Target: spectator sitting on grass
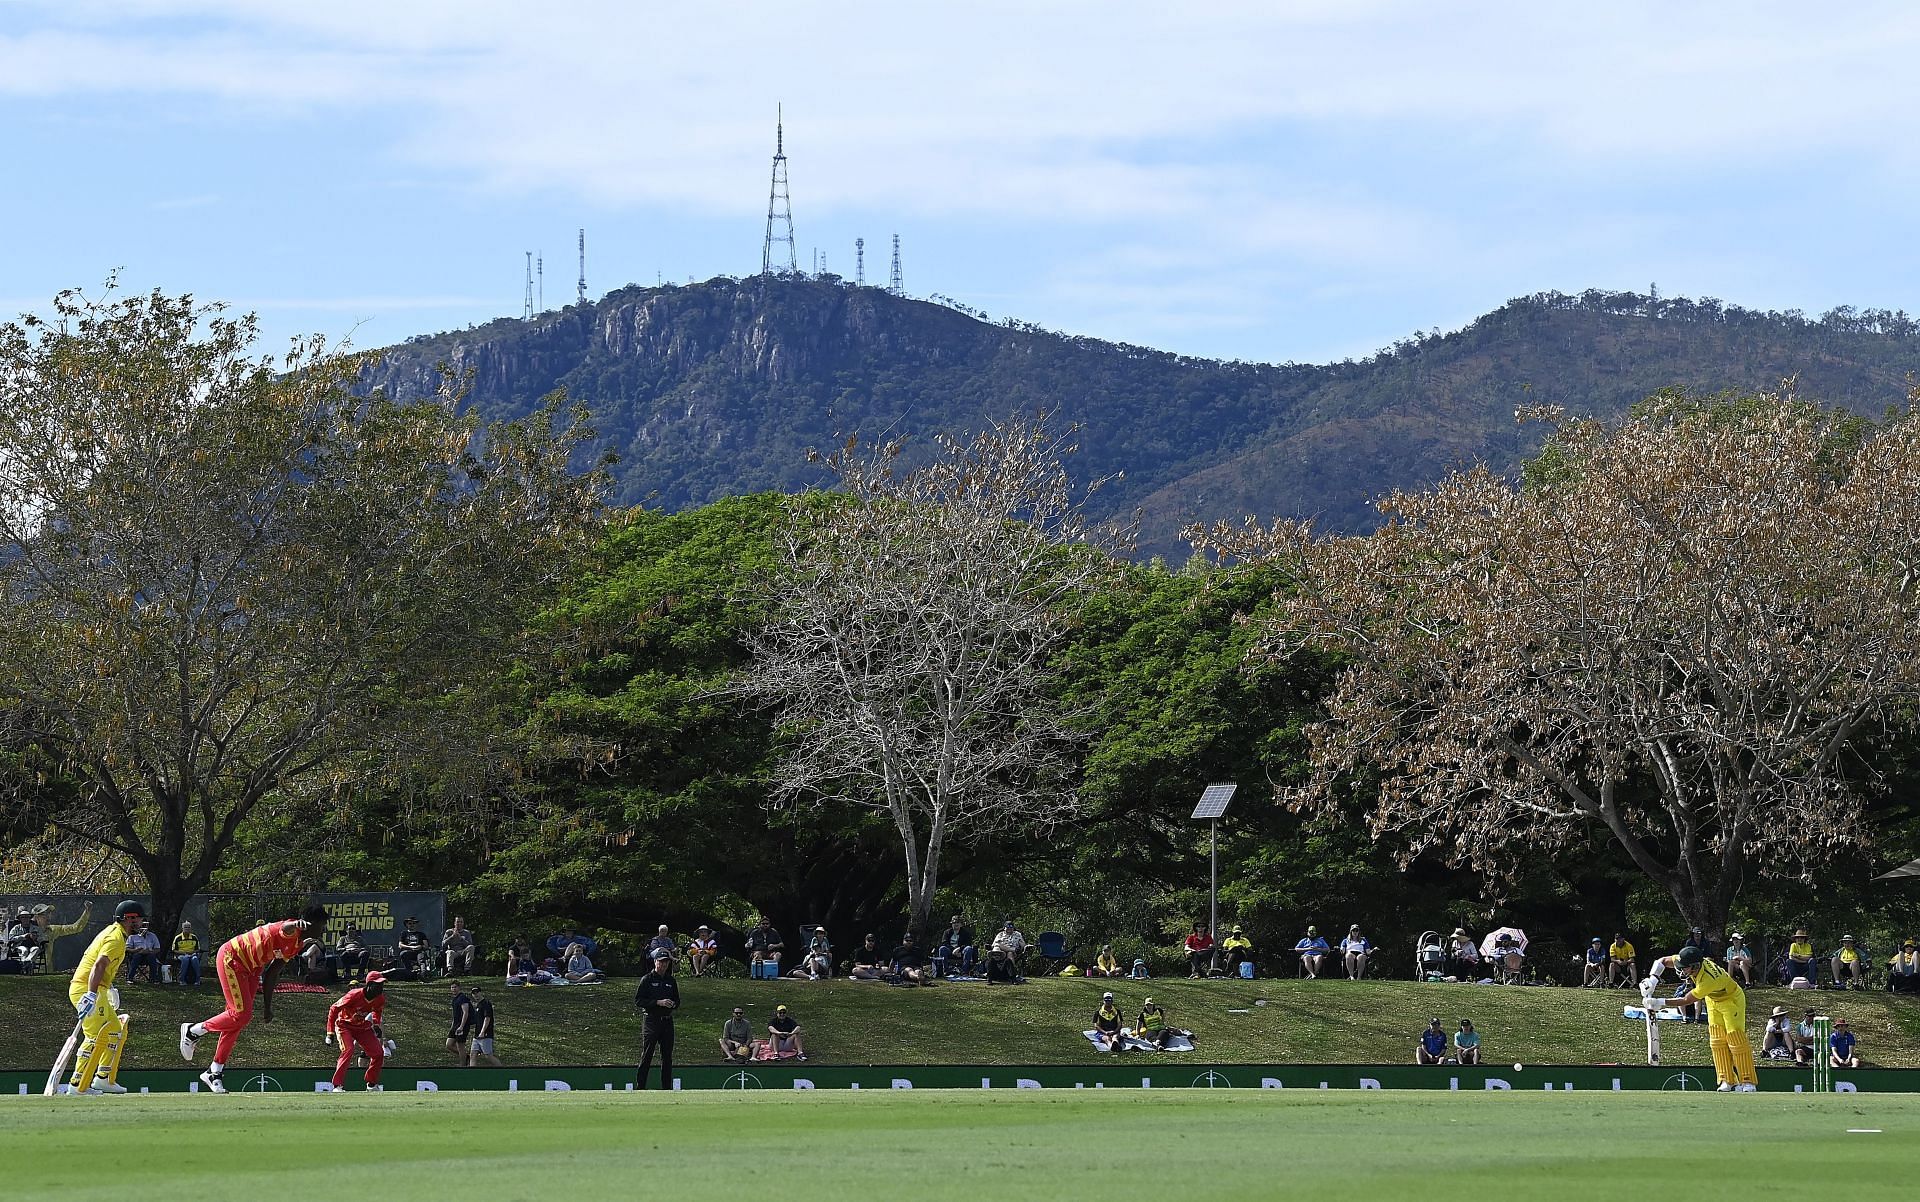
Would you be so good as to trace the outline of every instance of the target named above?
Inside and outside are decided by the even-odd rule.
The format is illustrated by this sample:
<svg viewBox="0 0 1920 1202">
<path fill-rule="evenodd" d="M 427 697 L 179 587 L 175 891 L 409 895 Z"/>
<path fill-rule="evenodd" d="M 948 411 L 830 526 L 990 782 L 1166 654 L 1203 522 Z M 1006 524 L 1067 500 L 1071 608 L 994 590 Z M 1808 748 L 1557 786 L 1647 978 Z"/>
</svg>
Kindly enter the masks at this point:
<svg viewBox="0 0 1920 1202">
<path fill-rule="evenodd" d="M 1447 1037 L 1440 1019 L 1436 1017 L 1431 1020 L 1427 1029 L 1422 1032 L 1417 1043 L 1415 1063 L 1419 1065 L 1438 1065 L 1444 1062 L 1447 1045 Z"/>
<path fill-rule="evenodd" d="M 1466 1066 L 1478 1065 L 1480 1061 L 1480 1038 L 1470 1019 L 1462 1018 L 1459 1023 L 1459 1029 L 1454 1038 L 1456 1060 L 1459 1065 Z"/>
<path fill-rule="evenodd" d="M 1513 935 L 1502 933 L 1496 936 L 1491 963 L 1496 967 L 1500 982 L 1504 984 L 1518 983 L 1521 979 L 1525 960 L 1524 951 Z"/>
<path fill-rule="evenodd" d="M 717 941 L 714 937 L 710 927 L 703 924 L 698 927 L 695 934 L 686 949 L 691 973 L 694 977 L 704 976 L 710 971 L 718 953 Z"/>
<path fill-rule="evenodd" d="M 1594 936 L 1583 957 L 1583 987 L 1604 987 L 1607 983 L 1607 971 L 1608 959 L 1605 942 L 1601 937 Z"/>
<path fill-rule="evenodd" d="M 1325 966 L 1325 961 L 1331 951 L 1329 944 L 1318 932 L 1316 926 L 1309 925 L 1304 936 L 1297 942 L 1294 950 L 1299 954 L 1303 970 L 1309 979 L 1318 979 Z"/>
<path fill-rule="evenodd" d="M 515 937 L 508 949 L 506 975 L 510 983 L 517 977 L 523 978 L 529 976 L 539 967 L 529 945 L 521 937 Z"/>
<path fill-rule="evenodd" d="M 1172 1029 L 1168 1024 L 1164 1010 L 1151 996 L 1144 1000 L 1133 1032 L 1136 1037 L 1145 1040 L 1161 1050 L 1165 1049 L 1172 1036 Z"/>
<path fill-rule="evenodd" d="M 1724 954 L 1724 959 L 1730 975 L 1745 988 L 1751 988 L 1753 984 L 1753 957 L 1741 933 L 1730 933 L 1728 946 Z"/>
<path fill-rule="evenodd" d="M 475 954 L 475 946 L 472 934 L 465 926 L 463 918 L 455 917 L 451 928 L 444 932 L 441 948 L 446 975 L 460 975 L 472 972 Z"/>
<path fill-rule="evenodd" d="M 1762 1059 L 1793 1060 L 1793 1038 L 1791 1032 L 1791 1019 L 1786 1006 L 1775 1006 L 1765 1025 L 1761 1053 Z"/>
<path fill-rule="evenodd" d="M 1815 1010 L 1806 1009 L 1800 1021 L 1793 1026 L 1793 1053 L 1796 1064 L 1811 1067 L 1817 1050 L 1817 1034 L 1814 1022 Z"/>
<path fill-rule="evenodd" d="M 1866 957 L 1856 945 L 1855 936 L 1849 934 L 1843 935 L 1841 945 L 1831 958 L 1832 979 L 1835 987 L 1847 989 L 1864 989 Z"/>
<path fill-rule="evenodd" d="M 604 981 L 604 974 L 597 969 L 581 944 L 575 943 L 567 949 L 563 975 L 570 983 L 596 983 Z"/>
<path fill-rule="evenodd" d="M 894 948 L 891 957 L 891 967 L 902 982 L 914 984 L 929 984 L 926 955 L 917 944 L 911 930 L 903 935 L 901 944 Z"/>
<path fill-rule="evenodd" d="M 1191 933 L 1185 938 L 1183 947 L 1189 966 L 1189 979 L 1205 977 L 1212 967 L 1214 940 L 1212 934 L 1206 930 L 1203 924 L 1195 922 L 1192 926 Z"/>
<path fill-rule="evenodd" d="M 1920 952 L 1914 939 L 1908 938 L 1904 942 L 1901 950 L 1889 959 L 1889 987 L 1893 992 L 1905 994 L 1920 993 Z"/>
<path fill-rule="evenodd" d="M 873 933 L 868 933 L 853 954 L 848 977 L 854 980 L 882 980 L 882 970 L 886 964 L 886 958 Z"/>
<path fill-rule="evenodd" d="M 1359 925 L 1355 924 L 1350 927 L 1348 935 L 1342 939 L 1340 947 L 1343 959 L 1343 964 L 1350 980 L 1360 980 L 1364 978 L 1371 950 L 1371 944 L 1364 936 Z"/>
<path fill-rule="evenodd" d="M 567 926 L 548 938 L 545 948 L 551 957 L 564 958 L 567 948 L 576 943 L 582 946 L 588 956 L 597 955 L 597 942 L 590 936 L 579 933 L 572 926 Z"/>
<path fill-rule="evenodd" d="M 743 1007 L 735 1006 L 732 1010 L 731 1017 L 724 1023 L 719 1042 L 723 1057 L 728 1063 L 739 1063 L 752 1059 L 752 1029 L 745 1017 Z"/>
<path fill-rule="evenodd" d="M 769 1049 L 776 1058 L 791 1052 L 801 1061 L 806 1061 L 802 1029 L 785 1004 L 779 1004 L 768 1024 Z"/>
<path fill-rule="evenodd" d="M 1850 1029 L 1847 1019 L 1837 1017 L 1833 1023 L 1833 1031 L 1829 1038 L 1829 1063 L 1831 1068 L 1861 1068 L 1861 1061 L 1856 1051 L 1857 1039 Z"/>
<path fill-rule="evenodd" d="M 1125 1050 L 1121 1016 L 1113 993 L 1109 991 L 1103 993 L 1093 1019 L 1096 1046 L 1109 1053 L 1115 1053 Z"/>
<path fill-rule="evenodd" d="M 1634 986 L 1638 980 L 1636 949 L 1623 933 L 1616 933 L 1608 949 L 1609 963 L 1609 983 L 1624 986 Z"/>
<path fill-rule="evenodd" d="M 1088 969 L 1088 975 L 1106 978 L 1120 977 L 1125 975 L 1125 970 L 1113 954 L 1111 944 L 1102 944 L 1093 966 Z"/>
</svg>

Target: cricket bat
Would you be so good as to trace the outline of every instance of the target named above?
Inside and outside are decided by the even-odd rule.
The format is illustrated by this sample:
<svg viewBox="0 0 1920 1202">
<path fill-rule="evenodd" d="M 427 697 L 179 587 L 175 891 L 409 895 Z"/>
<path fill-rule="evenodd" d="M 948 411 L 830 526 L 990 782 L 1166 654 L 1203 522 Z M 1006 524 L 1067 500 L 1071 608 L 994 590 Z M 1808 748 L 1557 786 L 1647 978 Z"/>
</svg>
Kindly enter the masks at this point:
<svg viewBox="0 0 1920 1202">
<path fill-rule="evenodd" d="M 1651 989 L 1643 989 L 1642 993 L 1646 1027 L 1646 1056 L 1648 1066 L 1658 1066 L 1661 1061 L 1661 1037 L 1657 1015 L 1658 1009 Z"/>
<path fill-rule="evenodd" d="M 65 1072 L 79 1044 L 84 1020 L 77 1020 L 72 1031 L 65 1042 L 56 1060 L 43 1088 L 43 1096 L 53 1096 L 61 1077 Z"/>
</svg>

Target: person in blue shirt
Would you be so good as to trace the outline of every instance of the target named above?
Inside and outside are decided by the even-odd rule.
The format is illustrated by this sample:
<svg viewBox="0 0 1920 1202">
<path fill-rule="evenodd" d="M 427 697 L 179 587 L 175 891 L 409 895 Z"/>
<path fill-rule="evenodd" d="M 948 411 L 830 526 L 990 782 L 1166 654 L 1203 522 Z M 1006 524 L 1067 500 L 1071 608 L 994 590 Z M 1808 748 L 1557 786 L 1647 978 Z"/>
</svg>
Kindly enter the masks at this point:
<svg viewBox="0 0 1920 1202">
<path fill-rule="evenodd" d="M 1459 1029 L 1454 1038 L 1457 1063 L 1461 1065 L 1478 1065 L 1480 1061 L 1480 1038 L 1470 1019 L 1462 1018 L 1459 1022 Z"/>
<path fill-rule="evenodd" d="M 1306 934 L 1297 942 L 1294 950 L 1299 953 L 1305 974 L 1309 979 L 1318 979 L 1331 949 L 1327 941 L 1320 936 L 1315 926 L 1309 925 Z"/>
<path fill-rule="evenodd" d="M 1847 1019 L 1835 1019 L 1829 1041 L 1830 1068 L 1860 1068 L 1860 1060 L 1856 1052 L 1857 1037 L 1850 1031 Z"/>
<path fill-rule="evenodd" d="M 1584 968 L 1583 987 L 1601 988 L 1606 986 L 1608 955 L 1604 940 L 1597 936 L 1592 938 L 1590 945 L 1584 955 Z"/>
<path fill-rule="evenodd" d="M 1432 1019 L 1428 1028 L 1420 1035 L 1416 1051 L 1416 1065 L 1438 1065 L 1444 1063 L 1448 1039 L 1442 1024 L 1442 1020 L 1436 1017 Z"/>
</svg>

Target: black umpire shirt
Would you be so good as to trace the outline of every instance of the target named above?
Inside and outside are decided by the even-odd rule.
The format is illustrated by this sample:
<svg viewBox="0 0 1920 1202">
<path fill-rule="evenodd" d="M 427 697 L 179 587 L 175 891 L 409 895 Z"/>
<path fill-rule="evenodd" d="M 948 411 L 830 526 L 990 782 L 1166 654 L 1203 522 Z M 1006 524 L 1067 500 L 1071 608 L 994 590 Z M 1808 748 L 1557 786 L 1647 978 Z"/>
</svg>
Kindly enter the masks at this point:
<svg viewBox="0 0 1920 1202">
<path fill-rule="evenodd" d="M 645 1022 L 650 1026 L 671 1027 L 680 998 L 677 984 L 672 976 L 652 971 L 640 978 L 635 998 L 635 1004 L 642 1012 Z M 672 1006 L 662 1005 L 666 1002 L 672 1002 Z"/>
</svg>

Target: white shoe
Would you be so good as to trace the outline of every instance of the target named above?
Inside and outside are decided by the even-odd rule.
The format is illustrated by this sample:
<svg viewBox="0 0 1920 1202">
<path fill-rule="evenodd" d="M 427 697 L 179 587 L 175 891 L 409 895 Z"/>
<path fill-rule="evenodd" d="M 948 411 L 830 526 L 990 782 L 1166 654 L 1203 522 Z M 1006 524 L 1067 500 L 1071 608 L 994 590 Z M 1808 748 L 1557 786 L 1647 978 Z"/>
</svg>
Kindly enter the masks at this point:
<svg viewBox="0 0 1920 1202">
<path fill-rule="evenodd" d="M 383 1092 L 384 1086 L 377 1084 L 373 1084 L 366 1087 L 366 1092 Z"/>
<path fill-rule="evenodd" d="M 95 1092 L 106 1094 L 124 1094 L 128 1092 L 127 1088 L 104 1078 L 96 1078 L 93 1087 Z"/>
<path fill-rule="evenodd" d="M 180 1052 L 184 1059 L 190 1062 L 195 1059 L 197 1039 L 190 1034 L 192 1023 L 180 1023 L 179 1048 Z"/>
<path fill-rule="evenodd" d="M 1716 1092 L 1733 1092 L 1735 1088 L 1733 1084 L 1723 1082 L 1716 1087 Z"/>
<path fill-rule="evenodd" d="M 1751 1083 L 1741 1083 L 1736 1088 L 1736 1092 L 1749 1093 L 1753 1093 L 1757 1092 L 1757 1084 Z"/>
<path fill-rule="evenodd" d="M 316 1083 L 315 1091 L 318 1093 L 326 1093 L 337 1092 L 334 1086 L 327 1082 Z"/>
<path fill-rule="evenodd" d="M 214 1073 L 209 1070 L 201 1072 L 198 1079 L 210 1092 L 217 1094 L 225 1094 L 229 1092 L 224 1084 L 223 1075 Z"/>
<path fill-rule="evenodd" d="M 80 1089 L 70 1084 L 62 1091 L 71 1096 L 102 1096 L 103 1091 L 97 1088 Z"/>
</svg>

